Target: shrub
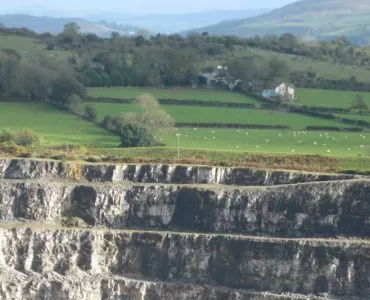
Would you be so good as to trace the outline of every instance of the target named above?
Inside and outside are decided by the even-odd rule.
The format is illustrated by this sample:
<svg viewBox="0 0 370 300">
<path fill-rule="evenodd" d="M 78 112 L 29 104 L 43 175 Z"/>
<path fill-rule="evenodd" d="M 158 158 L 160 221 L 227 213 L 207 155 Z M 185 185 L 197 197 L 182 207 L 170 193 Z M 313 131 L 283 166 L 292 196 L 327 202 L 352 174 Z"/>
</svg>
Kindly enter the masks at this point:
<svg viewBox="0 0 370 300">
<path fill-rule="evenodd" d="M 114 124 L 114 118 L 112 116 L 108 115 L 106 115 L 101 123 L 102 126 L 107 129 L 111 131 L 113 131 L 117 128 L 116 127 Z"/>
<path fill-rule="evenodd" d="M 120 129 L 121 143 L 121 147 L 145 147 L 152 146 L 154 143 L 154 139 L 150 132 L 144 127 L 140 125 L 134 124 L 129 124 L 121 127 Z"/>
<path fill-rule="evenodd" d="M 7 143 L 11 142 L 11 136 L 10 132 L 4 129 L 0 131 L 0 143 Z"/>
<path fill-rule="evenodd" d="M 95 156 L 91 156 L 85 159 L 87 162 L 94 163 L 99 163 L 103 161 L 102 158 Z"/>
<path fill-rule="evenodd" d="M 72 95 L 68 97 L 68 106 L 71 111 L 75 113 L 79 113 L 83 111 L 82 108 L 82 102 L 81 98 L 77 95 L 76 94 L 72 94 Z"/>
<path fill-rule="evenodd" d="M 350 109 L 356 109 L 362 111 L 368 111 L 369 109 L 368 105 L 364 102 L 363 97 L 361 95 L 357 95 L 355 101 L 351 104 Z"/>
<path fill-rule="evenodd" d="M 33 157 L 34 155 L 34 153 L 33 153 L 26 148 L 22 146 L 20 146 L 13 144 L 9 144 L 11 145 L 5 146 L 5 147 L 0 145 L 0 152 L 2 152 L 10 155 L 15 157 L 28 158 Z"/>
<path fill-rule="evenodd" d="M 21 129 L 23 130 L 14 131 L 10 132 L 10 141 L 16 144 L 16 145 L 25 147 L 34 146 L 40 145 L 40 137 L 37 133 L 32 130 L 26 129 Z"/>
<path fill-rule="evenodd" d="M 97 112 L 95 107 L 90 105 L 89 105 L 85 107 L 85 115 L 87 119 L 93 122 L 95 122 L 97 118 Z"/>
</svg>

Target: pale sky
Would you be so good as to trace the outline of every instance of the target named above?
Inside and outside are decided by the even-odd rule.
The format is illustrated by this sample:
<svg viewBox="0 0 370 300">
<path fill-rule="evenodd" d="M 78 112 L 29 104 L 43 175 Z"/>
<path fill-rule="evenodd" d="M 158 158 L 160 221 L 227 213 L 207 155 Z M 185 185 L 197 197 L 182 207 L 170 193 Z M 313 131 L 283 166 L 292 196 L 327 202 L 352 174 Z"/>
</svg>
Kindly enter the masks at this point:
<svg viewBox="0 0 370 300">
<path fill-rule="evenodd" d="M 206 0 L 106 0 L 102 1 L 92 0 L 0 0 L 0 14 L 15 13 L 44 14 L 83 14 L 102 11 L 106 12 L 117 13 L 175 13 L 201 11 L 220 10 L 235 10 L 239 9 L 243 10 L 265 8 L 277 8 L 290 3 L 294 2 L 294 0 Z"/>
</svg>

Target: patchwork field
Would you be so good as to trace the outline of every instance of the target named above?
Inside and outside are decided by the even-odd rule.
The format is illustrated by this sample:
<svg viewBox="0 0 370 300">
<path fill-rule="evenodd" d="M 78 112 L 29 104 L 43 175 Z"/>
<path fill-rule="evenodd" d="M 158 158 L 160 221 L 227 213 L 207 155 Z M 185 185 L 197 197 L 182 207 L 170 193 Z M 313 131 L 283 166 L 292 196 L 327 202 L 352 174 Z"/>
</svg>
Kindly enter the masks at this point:
<svg viewBox="0 0 370 300">
<path fill-rule="evenodd" d="M 370 106 L 370 93 L 366 93 L 346 91 L 327 90 L 315 89 L 305 89 L 301 88 L 297 90 L 296 95 L 299 100 L 296 104 L 299 105 L 315 106 L 320 107 L 330 107 L 349 108 L 354 100 L 356 99 L 356 95 L 362 95 L 363 99 L 368 106 Z"/>
<path fill-rule="evenodd" d="M 303 129 L 308 126 L 322 126 L 347 127 L 351 127 L 342 123 L 335 121 L 309 117 L 307 116 L 283 112 L 266 110 L 252 109 L 226 108 L 204 107 L 173 105 L 163 105 L 163 108 L 174 118 L 176 122 L 183 123 L 217 123 L 224 124 L 228 123 L 241 124 L 266 125 L 274 125 L 289 126 L 295 129 Z M 88 105 L 94 106 L 97 109 L 99 121 L 103 119 L 105 115 L 118 116 L 126 112 L 135 111 L 135 106 L 130 104 L 100 103 L 89 103 Z"/>
<path fill-rule="evenodd" d="M 63 112 L 47 104 L 41 103 L 34 103 L 18 102 L 14 103 L 0 102 L 0 129 L 20 129 L 26 128 L 34 130 L 40 134 L 45 145 L 76 144 L 92 144 L 101 147 L 117 147 L 119 144 L 119 139 L 105 130 L 95 125 L 67 112 Z"/>
<path fill-rule="evenodd" d="M 164 89 L 156 88 L 145 88 L 123 87 L 114 87 L 110 88 L 88 88 L 88 96 L 95 98 L 104 98 L 127 99 L 134 99 L 141 95 L 141 94 L 148 93 L 159 99 L 187 100 L 210 101 L 226 102 L 245 103 L 259 103 L 256 99 L 237 93 L 234 93 L 222 90 L 208 89 L 203 89 L 199 88 L 195 89 L 177 88 L 168 88 Z"/>
<path fill-rule="evenodd" d="M 180 148 L 185 149 L 194 149 L 237 152 L 301 154 L 317 154 L 331 156 L 354 157 L 370 155 L 369 132 L 353 133 L 347 132 L 304 131 L 305 126 L 321 126 L 352 127 L 341 122 L 317 118 L 286 112 L 255 109 L 243 109 L 177 105 L 162 105 L 173 116 L 176 122 L 187 123 L 224 123 L 289 126 L 294 130 L 261 130 L 202 128 L 181 128 L 156 132 L 155 139 L 169 149 L 177 148 L 177 139 L 176 134 L 180 133 Z M 40 103 L 0 103 L 0 129 L 28 128 L 40 133 L 46 145 L 69 144 L 93 144 L 100 148 L 116 148 L 119 143 L 119 138 L 111 134 L 98 126 L 72 115 L 67 112 L 62 112 L 46 104 Z M 97 97 L 133 98 L 145 92 L 152 91 L 158 97 L 171 97 L 180 100 L 186 98 L 182 95 L 187 94 L 188 99 L 194 99 L 208 101 L 216 99 L 224 101 L 223 95 L 244 99 L 243 95 L 213 90 L 194 90 L 176 89 L 178 93 L 173 93 L 167 89 L 136 89 L 124 88 L 110 89 L 89 89 L 90 96 L 93 90 Z M 135 104 L 121 104 L 92 102 L 85 104 L 94 106 L 98 113 L 98 120 L 102 120 L 105 115 L 118 116 L 123 113 L 136 110 Z M 364 118 L 369 119 L 367 115 L 343 114 L 338 116 L 356 119 Z M 333 100 L 343 92 L 322 91 L 330 94 Z M 344 106 L 349 100 L 343 95 L 339 103 Z M 324 102 L 317 100 L 318 105 Z M 125 95 L 119 95 L 123 91 Z"/>
</svg>

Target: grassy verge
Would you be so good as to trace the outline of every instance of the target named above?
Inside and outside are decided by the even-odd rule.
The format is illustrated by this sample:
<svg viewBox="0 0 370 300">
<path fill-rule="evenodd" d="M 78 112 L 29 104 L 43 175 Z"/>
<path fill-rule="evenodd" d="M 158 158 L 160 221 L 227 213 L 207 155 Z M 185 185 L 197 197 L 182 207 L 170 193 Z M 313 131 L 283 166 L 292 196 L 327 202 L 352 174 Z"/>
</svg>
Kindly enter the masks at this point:
<svg viewBox="0 0 370 300">
<path fill-rule="evenodd" d="M 339 173 L 343 172 L 370 175 L 370 157 L 332 157 L 320 155 L 304 155 L 261 153 L 256 153 L 235 151 L 198 150 L 196 149 L 180 149 L 180 158 L 178 159 L 178 154 L 177 149 L 171 148 L 131 148 L 127 149 L 119 148 L 83 149 L 79 148 L 71 149 L 54 148 L 44 149 L 32 149 L 28 151 L 21 151 L 17 155 L 10 149 L 0 148 L 0 157 L 18 157 L 52 159 L 67 161 L 73 161 L 95 163 L 153 163 L 210 165 L 234 167 L 249 167 L 320 172 L 330 172 Z"/>
<path fill-rule="evenodd" d="M 177 159 L 177 149 L 163 148 L 132 148 L 130 149 L 101 149 L 99 152 L 103 155 L 108 156 L 108 160 L 115 162 L 169 163 L 176 163 L 214 165 L 237 167 L 252 167 L 276 169 L 298 170 L 328 172 L 337 172 L 352 171 L 355 173 L 370 174 L 370 157 L 332 157 L 317 155 L 298 155 L 276 154 L 266 154 L 245 152 L 204 150 L 184 149 L 180 150 L 180 160 Z"/>
</svg>

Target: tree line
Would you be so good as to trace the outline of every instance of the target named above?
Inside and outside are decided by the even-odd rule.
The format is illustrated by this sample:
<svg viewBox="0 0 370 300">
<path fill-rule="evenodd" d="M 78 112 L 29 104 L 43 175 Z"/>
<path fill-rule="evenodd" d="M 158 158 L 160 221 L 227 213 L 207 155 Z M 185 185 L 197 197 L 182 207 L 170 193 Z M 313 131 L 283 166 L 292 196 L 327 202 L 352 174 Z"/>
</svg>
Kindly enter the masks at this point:
<svg viewBox="0 0 370 300">
<path fill-rule="evenodd" d="M 34 38 L 49 51 L 66 50 L 69 54 L 67 62 L 49 55 L 47 51 L 41 51 L 31 57 L 23 57 L 13 49 L 1 49 L 0 54 L 0 95 L 15 98 L 27 99 L 31 101 L 49 100 L 61 107 L 73 106 L 87 95 L 84 87 L 137 86 L 189 86 L 193 84 L 207 84 L 199 73 L 213 70 L 200 65 L 202 61 L 212 61 L 217 60 L 228 66 L 228 71 L 219 73 L 219 84 L 226 86 L 238 79 L 237 88 L 257 93 L 264 89 L 274 87 L 283 80 L 290 81 L 299 87 L 321 88 L 366 91 L 370 91 L 370 83 L 359 82 L 354 76 L 337 80 L 324 79 L 311 71 L 292 71 L 287 63 L 275 57 L 269 58 L 258 56 L 240 58 L 235 55 L 238 50 L 250 47 L 271 50 L 313 58 L 367 66 L 370 60 L 367 50 L 351 45 L 345 38 L 330 42 L 304 43 L 290 33 L 279 36 L 272 36 L 244 38 L 231 36 L 210 36 L 206 33 L 183 36 L 179 34 L 147 36 L 145 34 L 133 37 L 121 36 L 114 32 L 110 38 L 101 38 L 94 34 L 81 34 L 79 28 L 75 23 L 65 25 L 64 31 L 55 36 L 48 33 L 38 34 L 24 28 L 10 28 L 0 27 L 0 34 L 17 35 Z"/>
</svg>

